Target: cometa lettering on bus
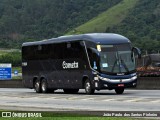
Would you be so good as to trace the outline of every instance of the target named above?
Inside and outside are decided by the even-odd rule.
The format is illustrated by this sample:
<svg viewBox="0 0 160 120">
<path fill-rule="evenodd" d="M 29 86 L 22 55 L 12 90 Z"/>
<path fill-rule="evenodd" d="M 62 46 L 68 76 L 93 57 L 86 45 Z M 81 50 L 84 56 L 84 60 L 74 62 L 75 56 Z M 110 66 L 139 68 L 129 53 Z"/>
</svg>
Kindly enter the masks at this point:
<svg viewBox="0 0 160 120">
<path fill-rule="evenodd" d="M 66 63 L 66 61 L 63 61 L 62 65 L 63 69 L 76 68 L 78 68 L 78 62 L 75 62 L 75 61 L 72 63 Z"/>
</svg>

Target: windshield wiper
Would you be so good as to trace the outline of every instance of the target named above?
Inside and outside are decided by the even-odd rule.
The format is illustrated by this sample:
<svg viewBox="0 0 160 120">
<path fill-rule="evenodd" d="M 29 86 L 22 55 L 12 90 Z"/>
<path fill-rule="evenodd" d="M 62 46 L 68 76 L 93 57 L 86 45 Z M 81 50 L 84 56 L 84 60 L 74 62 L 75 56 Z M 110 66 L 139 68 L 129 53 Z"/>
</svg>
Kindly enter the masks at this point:
<svg viewBox="0 0 160 120">
<path fill-rule="evenodd" d="M 112 71 L 111 72 L 113 73 L 116 63 L 118 59 L 116 59 L 112 68 Z"/>
<path fill-rule="evenodd" d="M 120 55 L 121 64 L 122 62 L 123 64 L 123 65 L 127 72 L 129 72 L 129 70 L 123 59 L 122 59 Z"/>
</svg>

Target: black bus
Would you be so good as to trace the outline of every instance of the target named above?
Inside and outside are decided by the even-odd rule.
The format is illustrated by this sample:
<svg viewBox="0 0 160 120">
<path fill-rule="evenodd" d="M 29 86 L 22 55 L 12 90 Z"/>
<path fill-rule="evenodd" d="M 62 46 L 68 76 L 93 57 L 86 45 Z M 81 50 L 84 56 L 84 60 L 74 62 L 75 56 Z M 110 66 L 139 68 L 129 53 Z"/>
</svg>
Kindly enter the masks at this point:
<svg viewBox="0 0 160 120">
<path fill-rule="evenodd" d="M 109 89 L 110 90 L 114 89 L 117 94 L 122 94 L 125 88 L 136 87 L 137 83 L 136 67 L 135 58 L 136 53 L 140 58 L 140 51 L 137 47 L 132 47 L 130 40 L 123 36 L 117 34 L 107 33 L 91 33 L 89 34 L 63 36 L 56 38 L 34 42 L 29 42 L 23 43 L 22 48 L 22 66 L 23 82 L 26 88 L 34 88 L 37 93 L 45 93 L 59 89 L 63 89 L 65 93 L 77 93 L 81 89 L 85 89 L 86 94 L 93 94 L 95 90 Z"/>
</svg>

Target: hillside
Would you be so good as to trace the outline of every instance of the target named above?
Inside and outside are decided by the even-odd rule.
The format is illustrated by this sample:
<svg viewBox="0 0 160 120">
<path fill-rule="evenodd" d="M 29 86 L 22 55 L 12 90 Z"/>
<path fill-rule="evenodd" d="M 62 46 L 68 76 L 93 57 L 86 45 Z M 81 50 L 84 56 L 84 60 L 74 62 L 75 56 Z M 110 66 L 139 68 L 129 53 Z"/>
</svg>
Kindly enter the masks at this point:
<svg viewBox="0 0 160 120">
<path fill-rule="evenodd" d="M 119 3 L 122 0 L 0 0 L 0 47 L 19 48 L 20 48 L 22 42 L 27 41 L 32 41 L 50 38 L 62 35 L 66 32 L 86 22 L 96 16 L 102 12 Z"/>
<path fill-rule="evenodd" d="M 148 53 L 157 53 L 160 49 L 160 2 L 157 0 L 123 0 L 123 1 L 109 9 L 95 17 L 89 21 L 77 27 L 68 33 L 66 34 L 75 34 L 93 32 L 105 32 L 118 33 L 123 35 L 127 37 L 132 41 L 134 45 L 140 47 L 143 53 L 147 52 L 146 51 L 147 49 Z"/>
<path fill-rule="evenodd" d="M 144 54 L 147 49 L 148 53 L 156 53 L 159 51 L 160 53 L 160 2 L 157 0 L 140 0 L 136 6 L 135 7 L 123 21 L 119 24 L 107 29 L 106 32 L 114 32 L 122 34 L 126 36 L 132 40 L 135 45 L 142 49 L 143 53 L 144 51 Z"/>
<path fill-rule="evenodd" d="M 123 35 L 127 37 L 132 41 L 134 45 L 142 49 L 143 53 L 147 50 L 150 53 L 154 53 L 160 50 L 160 4 L 159 0 L 0 0 L 0 47 L 7 48 L 20 48 L 22 43 L 28 41 L 34 41 L 39 40 L 46 39 L 59 36 L 66 34 L 76 34 L 92 32 L 105 32 L 118 33 Z"/>
<path fill-rule="evenodd" d="M 76 28 L 72 31 L 71 31 L 67 34 L 76 34 L 96 32 L 105 32 L 106 28 L 111 27 L 114 25 L 116 25 L 120 23 L 121 23 L 122 19 L 123 21 L 131 9 L 133 9 L 136 4 L 138 0 L 123 0 L 118 4 L 116 5 L 95 17 L 89 21 L 82 25 Z"/>
</svg>

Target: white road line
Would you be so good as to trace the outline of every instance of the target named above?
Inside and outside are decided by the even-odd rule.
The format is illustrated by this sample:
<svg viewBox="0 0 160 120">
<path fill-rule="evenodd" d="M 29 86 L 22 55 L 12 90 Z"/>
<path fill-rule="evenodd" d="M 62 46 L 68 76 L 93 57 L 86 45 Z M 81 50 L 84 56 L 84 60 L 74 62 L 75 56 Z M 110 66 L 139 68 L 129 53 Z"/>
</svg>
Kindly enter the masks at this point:
<svg viewBox="0 0 160 120">
<path fill-rule="evenodd" d="M 57 99 L 57 97 L 47 97 L 49 98 L 45 98 L 48 99 Z"/>
<path fill-rule="evenodd" d="M 79 97 L 70 97 L 66 99 L 70 100 L 74 100 L 78 98 Z"/>
<path fill-rule="evenodd" d="M 137 102 L 145 99 L 139 98 L 138 98 L 136 99 L 124 100 L 126 102 Z"/>
<path fill-rule="evenodd" d="M 149 102 L 156 103 L 160 103 L 160 100 L 153 100 Z"/>
<path fill-rule="evenodd" d="M 93 100 L 95 98 L 87 98 L 85 99 L 80 99 L 83 100 Z"/>
<path fill-rule="evenodd" d="M 104 101 L 115 101 L 117 99 L 104 99 L 106 100 L 101 100 Z"/>
</svg>

